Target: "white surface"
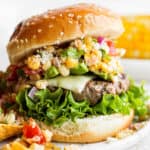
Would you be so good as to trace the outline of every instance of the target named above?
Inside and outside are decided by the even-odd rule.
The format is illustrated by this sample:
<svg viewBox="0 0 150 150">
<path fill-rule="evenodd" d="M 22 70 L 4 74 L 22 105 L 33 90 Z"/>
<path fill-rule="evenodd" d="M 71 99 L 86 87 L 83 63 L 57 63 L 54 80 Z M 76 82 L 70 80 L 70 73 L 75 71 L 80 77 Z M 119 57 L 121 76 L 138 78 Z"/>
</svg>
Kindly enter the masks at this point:
<svg viewBox="0 0 150 150">
<path fill-rule="evenodd" d="M 123 59 L 122 62 L 122 64 L 126 73 L 127 73 L 132 77 L 138 81 L 144 81 L 142 80 L 149 82 L 150 82 L 150 60 L 135 60 L 127 59 Z"/>
</svg>

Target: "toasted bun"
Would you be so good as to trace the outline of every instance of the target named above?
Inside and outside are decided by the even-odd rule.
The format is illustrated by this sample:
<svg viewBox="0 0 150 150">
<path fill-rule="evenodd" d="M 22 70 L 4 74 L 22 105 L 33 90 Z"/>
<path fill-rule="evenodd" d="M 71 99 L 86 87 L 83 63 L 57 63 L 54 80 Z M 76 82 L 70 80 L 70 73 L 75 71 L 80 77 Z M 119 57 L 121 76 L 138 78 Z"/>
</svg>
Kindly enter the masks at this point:
<svg viewBox="0 0 150 150">
<path fill-rule="evenodd" d="M 105 140 L 109 137 L 114 136 L 120 131 L 128 127 L 131 123 L 133 119 L 134 114 L 132 110 L 129 115 L 125 115 L 117 114 L 101 116 L 96 116 L 91 118 L 77 119 L 76 122 L 68 121 L 64 123 L 61 127 L 51 127 L 43 126 L 44 129 L 48 129 L 52 131 L 53 133 L 53 135 L 52 140 L 58 142 L 80 143 L 88 143 L 97 142 Z"/>
<path fill-rule="evenodd" d="M 94 36 L 101 36 L 106 37 L 112 39 L 116 38 L 123 32 L 123 28 L 122 23 L 119 17 L 108 10 L 97 6 L 93 4 L 78 4 L 68 7 L 59 9 L 51 10 L 45 13 L 40 15 L 34 16 L 20 23 L 16 28 L 12 35 L 7 47 L 9 57 L 11 63 L 15 63 L 19 61 L 24 57 L 33 52 L 35 48 L 42 47 L 42 46 L 58 44 L 78 38 L 82 38 L 87 35 Z"/>
</svg>

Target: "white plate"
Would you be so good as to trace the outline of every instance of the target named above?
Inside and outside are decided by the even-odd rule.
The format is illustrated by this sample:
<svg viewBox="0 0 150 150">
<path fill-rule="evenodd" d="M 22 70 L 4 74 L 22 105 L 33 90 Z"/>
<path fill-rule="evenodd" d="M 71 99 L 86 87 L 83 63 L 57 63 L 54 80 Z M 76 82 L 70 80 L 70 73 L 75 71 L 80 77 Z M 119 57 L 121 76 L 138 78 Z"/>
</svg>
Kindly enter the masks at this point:
<svg viewBox="0 0 150 150">
<path fill-rule="evenodd" d="M 127 137 L 120 140 L 115 140 L 110 142 L 106 141 L 107 142 L 102 142 L 90 144 L 71 144 L 71 147 L 72 146 L 76 146 L 80 149 L 78 150 L 129 150 L 129 149 L 133 150 L 134 146 L 135 148 L 138 142 L 139 143 L 140 140 L 145 138 L 146 137 L 150 134 L 150 121 L 147 121 L 146 125 L 143 128 L 136 132 L 132 135 Z M 63 149 L 64 146 L 70 145 L 70 144 L 56 144 L 58 145 Z"/>
</svg>

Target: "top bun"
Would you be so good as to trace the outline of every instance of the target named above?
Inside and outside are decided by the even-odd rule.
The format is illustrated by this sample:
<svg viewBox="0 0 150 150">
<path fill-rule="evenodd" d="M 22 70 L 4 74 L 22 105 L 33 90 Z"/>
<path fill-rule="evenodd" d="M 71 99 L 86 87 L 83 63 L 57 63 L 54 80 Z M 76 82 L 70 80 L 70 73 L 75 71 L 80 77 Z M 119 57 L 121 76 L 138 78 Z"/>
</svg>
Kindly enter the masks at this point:
<svg viewBox="0 0 150 150">
<path fill-rule="evenodd" d="M 119 16 L 106 9 L 97 6 L 93 4 L 86 4 L 78 4 L 63 8 L 59 9 L 50 10 L 47 12 L 40 15 L 34 16 L 30 18 L 19 23 L 11 37 L 9 42 L 7 46 L 8 55 L 11 63 L 16 63 L 26 56 L 33 52 L 35 48 L 41 47 L 49 45 L 59 44 L 68 41 L 78 38 L 82 38 L 88 35 L 96 37 L 98 36 L 102 36 L 110 39 L 114 39 L 118 37 L 123 31 L 123 26 Z"/>
</svg>

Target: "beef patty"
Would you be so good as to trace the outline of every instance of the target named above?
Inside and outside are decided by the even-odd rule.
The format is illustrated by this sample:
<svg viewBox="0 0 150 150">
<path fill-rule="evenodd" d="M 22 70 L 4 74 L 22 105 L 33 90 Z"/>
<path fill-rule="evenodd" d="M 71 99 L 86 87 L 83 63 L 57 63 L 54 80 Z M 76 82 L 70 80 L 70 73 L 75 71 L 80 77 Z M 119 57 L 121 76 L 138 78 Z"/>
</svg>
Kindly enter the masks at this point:
<svg viewBox="0 0 150 150">
<path fill-rule="evenodd" d="M 124 74 L 120 74 L 119 76 L 118 74 L 117 80 L 113 82 L 103 81 L 97 80 L 93 80 L 89 81 L 82 92 L 82 93 L 78 94 L 80 93 L 73 93 L 73 95 L 76 100 L 76 101 L 80 101 L 86 99 L 90 102 L 91 105 L 93 105 L 99 102 L 104 94 L 121 94 L 123 92 L 127 91 L 129 87 L 129 81 L 126 75 Z"/>
</svg>

